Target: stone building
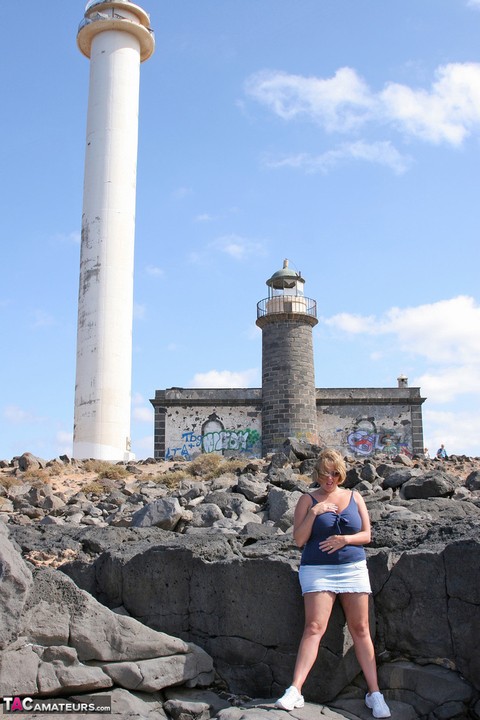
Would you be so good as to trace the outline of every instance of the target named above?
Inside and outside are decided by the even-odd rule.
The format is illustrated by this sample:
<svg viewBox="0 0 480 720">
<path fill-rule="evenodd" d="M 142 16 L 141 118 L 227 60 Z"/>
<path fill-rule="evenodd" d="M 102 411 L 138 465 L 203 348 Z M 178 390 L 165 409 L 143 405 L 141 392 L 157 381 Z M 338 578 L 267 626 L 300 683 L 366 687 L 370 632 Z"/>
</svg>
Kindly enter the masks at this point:
<svg viewBox="0 0 480 720">
<path fill-rule="evenodd" d="M 154 455 L 156 459 L 181 457 L 191 459 L 200 452 L 257 457 L 279 450 L 288 436 L 339 449 L 343 452 L 366 458 L 379 452 L 390 454 L 405 453 L 409 455 L 423 452 L 422 398 L 418 387 L 409 388 L 407 378 L 399 376 L 396 388 L 315 388 L 312 329 L 317 323 L 316 301 L 304 296 L 304 279 L 284 262 L 283 268 L 267 279 L 268 297 L 257 303 L 257 325 L 262 329 L 262 388 L 222 389 L 196 389 L 175 387 L 157 391 L 151 402 L 155 410 L 154 431 Z"/>
</svg>

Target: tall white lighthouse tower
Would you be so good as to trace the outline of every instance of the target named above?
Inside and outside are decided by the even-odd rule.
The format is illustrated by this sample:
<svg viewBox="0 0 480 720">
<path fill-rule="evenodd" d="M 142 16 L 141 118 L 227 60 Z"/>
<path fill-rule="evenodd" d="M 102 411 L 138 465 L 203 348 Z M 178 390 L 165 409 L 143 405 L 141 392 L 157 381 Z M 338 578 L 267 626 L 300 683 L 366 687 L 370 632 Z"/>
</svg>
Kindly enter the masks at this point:
<svg viewBox="0 0 480 720">
<path fill-rule="evenodd" d="M 154 38 L 148 15 L 141 7 L 128 0 L 90 0 L 86 6 L 84 18 L 79 27 L 77 41 L 80 50 L 90 61 L 90 75 L 86 145 L 78 310 L 77 353 L 73 454 L 76 459 L 89 458 L 118 461 L 131 459 L 130 438 L 134 242 L 140 63 L 150 57 L 154 50 Z"/>
</svg>

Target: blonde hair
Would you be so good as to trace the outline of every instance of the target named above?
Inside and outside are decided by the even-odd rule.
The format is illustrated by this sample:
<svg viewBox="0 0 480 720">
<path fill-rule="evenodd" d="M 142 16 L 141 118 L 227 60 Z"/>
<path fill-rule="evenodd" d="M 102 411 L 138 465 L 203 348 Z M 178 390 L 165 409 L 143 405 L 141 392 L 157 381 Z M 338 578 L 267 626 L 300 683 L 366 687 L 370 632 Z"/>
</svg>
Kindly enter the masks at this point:
<svg viewBox="0 0 480 720">
<path fill-rule="evenodd" d="M 339 473 L 340 476 L 338 482 L 339 486 L 345 482 L 347 470 L 343 457 L 339 452 L 333 449 L 325 449 L 320 454 L 315 465 L 313 475 L 313 480 L 318 482 L 318 476 L 325 472 L 330 472 L 334 471 Z"/>
</svg>

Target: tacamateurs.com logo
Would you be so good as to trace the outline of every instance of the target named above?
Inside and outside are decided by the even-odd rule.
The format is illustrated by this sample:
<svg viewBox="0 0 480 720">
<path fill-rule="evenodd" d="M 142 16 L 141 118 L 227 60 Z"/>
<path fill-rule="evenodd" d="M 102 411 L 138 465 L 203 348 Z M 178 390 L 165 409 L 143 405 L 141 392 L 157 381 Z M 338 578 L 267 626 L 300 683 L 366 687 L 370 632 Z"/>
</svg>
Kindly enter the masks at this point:
<svg viewBox="0 0 480 720">
<path fill-rule="evenodd" d="M 77 713 L 111 713 L 111 696 L 106 695 L 98 696 L 86 696 L 80 701 L 65 700 L 60 698 L 53 700 L 41 699 L 29 697 L 9 696 L 4 696 L 2 700 L 4 714 L 20 712 L 25 713 L 56 713 L 60 714 Z"/>
</svg>

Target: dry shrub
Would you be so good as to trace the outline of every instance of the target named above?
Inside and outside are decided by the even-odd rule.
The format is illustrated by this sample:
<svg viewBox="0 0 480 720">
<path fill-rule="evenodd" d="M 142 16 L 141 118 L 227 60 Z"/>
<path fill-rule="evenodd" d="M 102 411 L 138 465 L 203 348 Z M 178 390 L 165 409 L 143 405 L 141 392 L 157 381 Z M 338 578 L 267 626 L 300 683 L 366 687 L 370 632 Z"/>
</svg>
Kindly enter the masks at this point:
<svg viewBox="0 0 480 720">
<path fill-rule="evenodd" d="M 20 485 L 22 484 L 15 476 L 11 475 L 0 475 L 0 485 L 7 489 L 8 489 L 13 486 Z"/>
<path fill-rule="evenodd" d="M 92 473 L 99 473 L 107 467 L 109 467 L 113 464 L 106 461 L 100 460 L 86 460 L 83 464 L 83 468 L 85 472 Z"/>
<path fill-rule="evenodd" d="M 48 470 L 40 468 L 36 469 L 31 468 L 25 471 L 22 476 L 22 480 L 28 482 L 33 485 L 38 484 L 46 484 L 51 480 L 51 476 Z"/>
<path fill-rule="evenodd" d="M 101 460 L 87 460 L 84 464 L 84 471 L 91 473 L 96 473 L 100 479 L 105 478 L 114 480 L 124 478 L 130 475 L 130 474 L 123 465 L 116 465 L 116 464 Z"/>
<path fill-rule="evenodd" d="M 104 483 L 99 482 L 94 480 L 89 482 L 82 486 L 81 491 L 86 494 L 90 494 L 101 495 L 107 492 L 108 490 Z"/>
<path fill-rule="evenodd" d="M 199 481 L 205 481 L 214 479 L 225 474 L 234 472 L 242 467 L 242 463 L 237 460 L 231 459 L 225 459 L 220 455 L 212 453 L 199 455 L 190 462 L 185 463 L 185 469 L 167 471 L 148 478 L 152 481 L 161 484 L 171 489 L 178 487 L 179 483 L 189 477 L 193 477 Z"/>
<path fill-rule="evenodd" d="M 198 455 L 188 466 L 187 470 L 189 474 L 195 477 L 201 477 L 202 480 L 208 480 L 213 479 L 225 474 L 235 472 L 247 463 L 235 459 L 223 458 L 220 454 L 213 453 Z"/>
<path fill-rule="evenodd" d="M 52 461 L 52 463 L 47 465 L 46 470 L 51 477 L 52 477 L 61 475 L 65 473 L 67 469 L 62 463 L 56 461 Z"/>
<path fill-rule="evenodd" d="M 102 478 L 114 480 L 121 479 L 130 476 L 130 474 L 124 466 L 111 465 L 110 467 L 107 467 L 99 473 L 99 478 L 103 479 Z"/>
<path fill-rule="evenodd" d="M 238 460 L 232 459 L 225 459 L 220 467 L 221 473 L 219 474 L 230 473 L 234 473 L 238 470 L 243 470 L 243 469 L 247 463 Z"/>
<path fill-rule="evenodd" d="M 216 477 L 220 465 L 222 464 L 223 460 L 222 456 L 215 453 L 211 453 L 207 454 L 203 454 L 199 455 L 188 464 L 188 474 L 195 476 L 200 476 L 203 478 L 208 479 L 212 477 Z"/>
<path fill-rule="evenodd" d="M 162 473 L 156 475 L 148 478 L 150 480 L 156 483 L 164 485 L 170 489 L 175 489 L 179 485 L 181 481 L 188 477 L 187 471 L 179 470 L 175 471 L 169 471 Z"/>
</svg>

